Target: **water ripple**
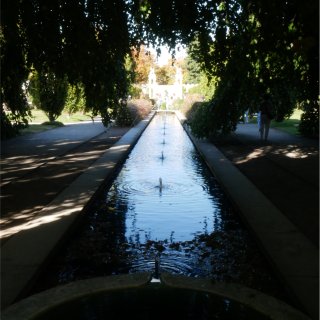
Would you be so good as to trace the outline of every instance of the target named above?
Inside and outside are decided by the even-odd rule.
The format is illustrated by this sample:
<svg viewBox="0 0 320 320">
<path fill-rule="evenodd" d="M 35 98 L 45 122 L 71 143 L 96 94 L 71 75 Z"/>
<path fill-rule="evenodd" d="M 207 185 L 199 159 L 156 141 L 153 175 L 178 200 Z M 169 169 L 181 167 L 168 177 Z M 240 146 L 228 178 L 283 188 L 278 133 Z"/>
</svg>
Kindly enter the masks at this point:
<svg viewBox="0 0 320 320">
<path fill-rule="evenodd" d="M 157 194 L 159 193 L 160 185 L 159 181 L 154 182 L 148 181 L 127 181 L 120 185 L 118 191 L 128 195 L 133 195 L 137 194 L 142 195 Z M 163 181 L 161 191 L 169 196 L 175 196 L 181 194 L 194 194 L 195 192 L 194 188 L 193 188 L 190 188 L 190 184 L 186 184 L 175 182 L 167 181 Z M 199 185 L 195 187 L 200 189 L 199 190 L 207 191 L 207 185 Z"/>
</svg>

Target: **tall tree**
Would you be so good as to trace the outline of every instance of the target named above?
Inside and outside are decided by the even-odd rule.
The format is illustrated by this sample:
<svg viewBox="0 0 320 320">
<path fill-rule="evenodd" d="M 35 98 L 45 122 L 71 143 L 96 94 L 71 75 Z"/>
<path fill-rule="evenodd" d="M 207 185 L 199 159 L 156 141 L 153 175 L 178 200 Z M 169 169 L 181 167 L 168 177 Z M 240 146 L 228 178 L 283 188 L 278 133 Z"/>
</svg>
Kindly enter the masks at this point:
<svg viewBox="0 0 320 320">
<path fill-rule="evenodd" d="M 138 84 L 144 84 L 148 83 L 148 76 L 151 68 L 155 63 L 155 57 L 150 51 L 149 52 L 143 44 L 138 50 L 134 48 L 133 47 L 132 54 L 132 55 L 134 63 L 134 82 Z"/>
<path fill-rule="evenodd" d="M 78 83 L 79 84 L 72 85 L 68 84 L 68 91 L 67 98 L 66 98 L 64 110 L 68 112 L 69 116 L 74 113 L 80 111 L 85 111 L 86 101 L 85 103 L 84 89 L 82 84 Z"/>
<path fill-rule="evenodd" d="M 301 128 L 315 132 L 319 120 L 318 97 L 318 65 L 319 61 L 318 46 L 318 20 L 319 4 L 317 0 L 310 0 L 307 5 L 299 0 L 278 1 L 274 0 L 162 0 L 56 0 L 3 0 L 1 14 L 1 64 L 2 76 L 1 87 L 3 130 L 9 124 L 27 122 L 28 109 L 22 86 L 32 67 L 39 71 L 46 64 L 58 77 L 66 75 L 71 83 L 83 83 L 87 105 L 94 113 L 100 113 L 107 123 L 110 116 L 109 111 L 119 108 L 119 98 L 126 96 L 131 79 L 125 66 L 126 58 L 132 47 L 138 47 L 142 44 L 153 45 L 167 44 L 173 50 L 179 42 L 188 44 L 197 38 L 198 44 L 193 51 L 203 70 L 219 80 L 214 100 L 217 106 L 210 113 L 220 112 L 220 117 L 212 117 L 221 123 L 216 125 L 217 130 L 235 127 L 231 123 L 246 106 L 256 107 L 258 97 L 266 90 L 272 94 L 276 103 L 277 115 L 279 120 L 289 114 L 295 104 L 299 102 L 305 113 Z M 7 122 L 9 113 L 12 118 Z"/>
<path fill-rule="evenodd" d="M 176 71 L 175 67 L 171 64 L 167 64 L 162 66 L 157 66 L 155 70 L 156 75 L 157 83 L 161 85 L 170 85 L 174 83 L 175 79 L 175 75 Z"/>
<path fill-rule="evenodd" d="M 302 9 L 303 5 L 294 0 L 280 3 L 276 1 L 251 1 L 221 1 L 215 10 L 216 20 L 214 36 L 199 33 L 197 37 L 198 41 L 193 43 L 191 53 L 199 62 L 209 75 L 218 78 L 217 86 L 212 102 L 214 108 L 208 107 L 207 121 L 210 122 L 209 132 L 199 132 L 200 136 L 230 131 L 235 129 L 238 119 L 249 106 L 254 112 L 258 107 L 262 94 L 266 92 L 271 93 L 276 111 L 276 118 L 279 122 L 285 117 L 291 114 L 295 107 L 300 104 L 308 117 L 302 117 L 302 126 L 306 134 L 318 134 L 319 109 L 318 100 L 318 82 L 315 72 L 318 62 L 318 53 L 316 53 L 318 27 L 311 30 L 310 25 L 316 26 L 317 22 L 318 3 L 312 0 L 306 8 Z"/>
<path fill-rule="evenodd" d="M 34 72 L 30 80 L 29 91 L 31 95 L 33 103 L 35 106 L 45 112 L 50 122 L 55 121 L 61 114 L 64 108 L 68 92 L 68 83 L 66 77 L 60 77 L 53 73 L 47 70 L 42 70 L 39 72 Z"/>
</svg>

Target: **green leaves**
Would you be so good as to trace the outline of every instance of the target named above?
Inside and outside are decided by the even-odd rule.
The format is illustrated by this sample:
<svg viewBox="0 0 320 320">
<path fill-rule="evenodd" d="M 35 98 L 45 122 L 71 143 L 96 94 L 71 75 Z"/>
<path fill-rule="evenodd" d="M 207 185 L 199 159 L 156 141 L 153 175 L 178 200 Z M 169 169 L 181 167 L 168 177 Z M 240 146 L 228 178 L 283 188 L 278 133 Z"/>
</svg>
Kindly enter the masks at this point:
<svg viewBox="0 0 320 320">
<path fill-rule="evenodd" d="M 227 103 L 223 106 L 229 110 L 231 117 L 216 117 L 221 121 L 230 122 L 219 125 L 225 128 L 234 128 L 234 119 L 242 109 L 250 106 L 253 112 L 257 107 L 257 99 L 264 92 L 269 92 L 273 95 L 280 118 L 290 113 L 295 104 L 307 100 L 316 101 L 318 94 L 318 41 L 319 37 L 318 21 L 319 3 L 315 0 L 306 3 L 296 0 L 281 1 L 273 0 L 234 0 L 230 1 L 200 0 L 61 0 L 34 0 L 30 1 L 4 0 L 2 4 L 0 41 L 2 46 L 1 57 L 2 80 L 1 85 L 2 108 L 6 107 L 15 117 L 14 123 L 26 122 L 28 110 L 23 86 L 31 69 L 41 70 L 45 67 L 62 80 L 66 76 L 72 84 L 83 83 L 86 100 L 86 108 L 91 110 L 94 114 L 102 114 L 107 122 L 110 116 L 108 110 L 117 108 L 118 100 L 126 96 L 131 82 L 130 70 L 126 69 L 126 57 L 133 47 L 139 47 L 142 43 L 158 45 L 167 43 L 172 50 L 179 42 L 190 44 L 197 39 L 192 51 L 201 67 L 208 76 L 217 80 L 221 90 L 217 88 L 214 99 L 217 106 L 224 101 L 223 95 L 228 94 L 230 85 L 235 86 L 232 107 Z"/>
<path fill-rule="evenodd" d="M 262 94 L 266 92 L 271 93 L 275 108 L 277 121 L 281 121 L 292 113 L 293 109 L 306 98 L 312 101 L 311 105 L 316 105 L 317 97 L 315 86 L 318 82 L 314 72 L 317 68 L 318 54 L 314 50 L 314 38 L 310 35 L 315 33 L 316 27 L 311 30 L 308 15 L 313 22 L 314 13 L 309 10 L 301 9 L 302 5 L 294 0 L 284 2 L 262 1 L 241 1 L 219 2 L 216 13 L 216 25 L 214 39 L 205 41 L 203 32 L 197 36 L 198 41 L 192 44 L 191 53 L 211 77 L 217 80 L 215 93 L 211 100 L 215 106 L 207 117 L 211 119 L 211 134 L 226 132 L 234 130 L 237 122 L 243 111 L 248 108 L 253 112 L 257 111 Z M 307 107 L 307 104 L 302 104 L 309 116 L 302 117 L 302 122 L 307 121 L 312 129 L 318 121 L 320 116 L 314 107 Z M 237 9 L 236 3 L 241 3 L 243 7 Z M 301 25 L 309 26 L 302 30 Z"/>
<path fill-rule="evenodd" d="M 47 69 L 48 70 L 42 70 L 39 72 L 35 72 L 31 78 L 30 82 L 29 91 L 32 97 L 33 102 L 37 107 L 45 112 L 48 117 L 50 122 L 55 121 L 61 114 L 64 107 L 67 96 L 68 90 L 68 84 L 66 76 L 62 78 Z"/>
</svg>

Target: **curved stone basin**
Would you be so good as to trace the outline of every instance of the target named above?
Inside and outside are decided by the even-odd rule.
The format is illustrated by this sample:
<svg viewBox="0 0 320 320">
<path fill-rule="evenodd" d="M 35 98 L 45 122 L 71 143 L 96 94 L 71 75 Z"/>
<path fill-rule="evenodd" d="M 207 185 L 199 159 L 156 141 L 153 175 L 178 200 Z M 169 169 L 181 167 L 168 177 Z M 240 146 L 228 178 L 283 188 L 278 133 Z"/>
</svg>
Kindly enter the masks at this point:
<svg viewBox="0 0 320 320">
<path fill-rule="evenodd" d="M 258 320 L 271 319 L 279 320 L 308 319 L 305 315 L 282 302 L 259 292 L 240 285 L 228 283 L 213 283 L 207 279 L 191 278 L 183 276 L 175 276 L 168 274 L 161 274 L 161 281 L 152 282 L 150 273 L 141 273 L 104 277 L 78 281 L 51 289 L 25 299 L 6 309 L 2 314 L 2 320 L 32 320 L 71 319 L 83 320 L 122 319 L 234 319 Z"/>
</svg>

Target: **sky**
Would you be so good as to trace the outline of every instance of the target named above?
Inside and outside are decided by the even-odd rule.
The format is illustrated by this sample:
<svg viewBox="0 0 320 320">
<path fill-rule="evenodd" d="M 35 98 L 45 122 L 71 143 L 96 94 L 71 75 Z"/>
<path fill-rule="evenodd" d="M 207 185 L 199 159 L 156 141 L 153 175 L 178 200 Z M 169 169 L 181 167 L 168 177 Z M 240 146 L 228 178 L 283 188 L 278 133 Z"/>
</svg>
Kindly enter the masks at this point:
<svg viewBox="0 0 320 320">
<path fill-rule="evenodd" d="M 160 66 L 166 65 L 168 61 L 171 57 L 171 55 L 169 52 L 168 47 L 164 46 L 161 46 L 161 54 L 158 58 L 157 56 L 157 64 Z M 186 50 L 180 46 L 177 46 L 176 49 L 176 58 L 178 59 L 186 57 Z M 157 54 L 155 49 L 151 47 L 152 48 L 147 48 L 156 56 Z"/>
</svg>

